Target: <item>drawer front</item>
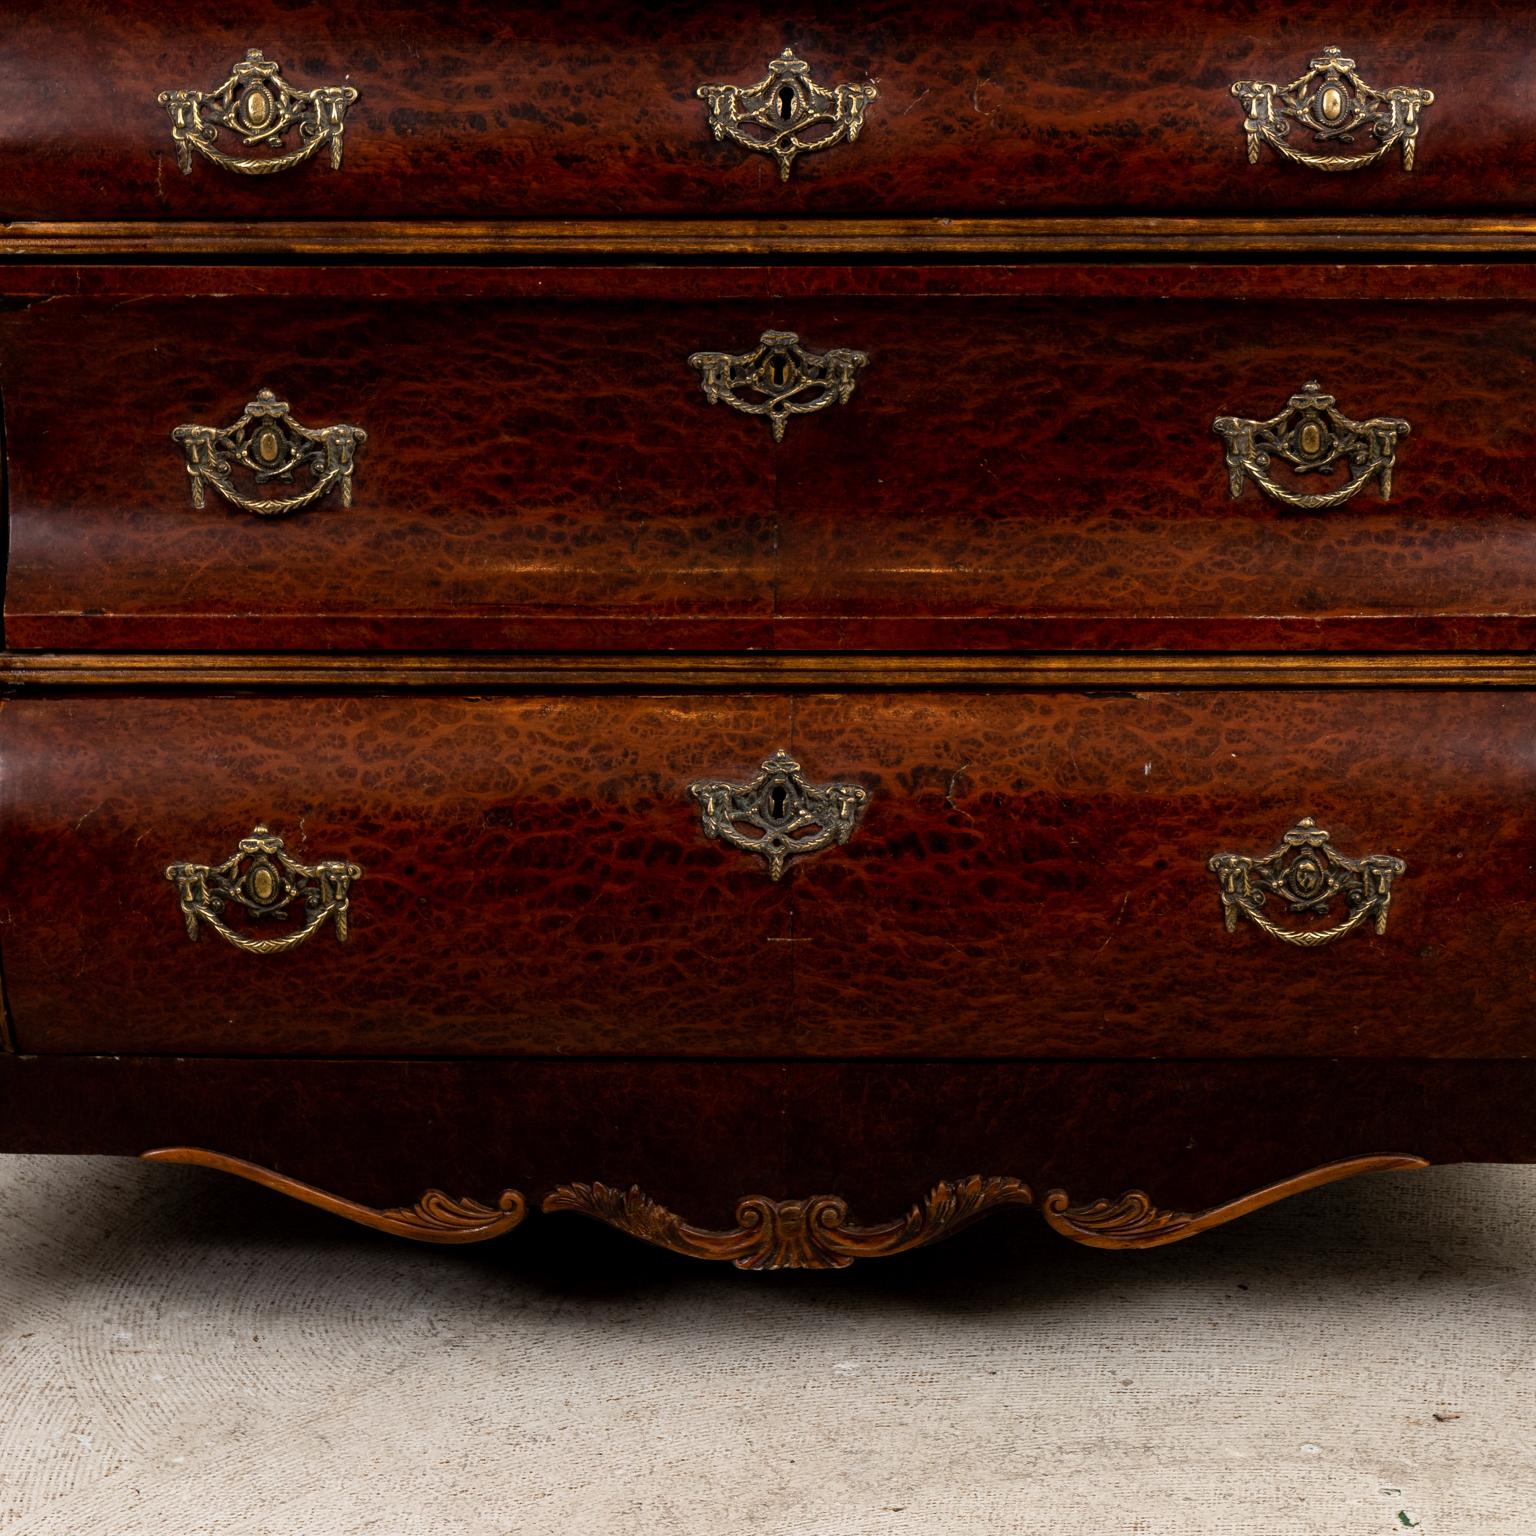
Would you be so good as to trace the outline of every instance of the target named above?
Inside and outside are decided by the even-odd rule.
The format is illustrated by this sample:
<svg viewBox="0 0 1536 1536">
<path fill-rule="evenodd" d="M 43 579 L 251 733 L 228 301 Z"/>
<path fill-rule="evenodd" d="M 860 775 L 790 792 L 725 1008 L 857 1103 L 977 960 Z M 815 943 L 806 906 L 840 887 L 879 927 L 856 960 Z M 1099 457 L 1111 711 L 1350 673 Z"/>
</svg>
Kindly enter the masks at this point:
<svg viewBox="0 0 1536 1536">
<path fill-rule="evenodd" d="M 788 1045 L 789 979 L 758 966 L 788 935 L 789 916 L 769 881 L 745 882 L 690 821 L 687 784 L 701 772 L 745 773 L 786 736 L 787 706 L 779 699 L 535 701 L 303 697 L 209 700 L 99 698 L 9 700 L 0 712 L 6 909 L 0 940 L 19 1049 L 276 1055 L 781 1054 Z M 300 893 L 268 914 L 247 912 L 210 882 L 190 925 L 172 865 L 221 866 L 260 825 L 283 849 L 242 859 L 247 896 L 259 903 L 292 882 Z M 289 872 L 283 856 L 315 872 L 328 863 L 361 871 L 343 882 L 348 911 L 337 912 L 337 882 Z M 256 944 L 289 940 L 319 918 L 312 934 L 285 950 L 252 954 L 219 931 Z"/>
<path fill-rule="evenodd" d="M 852 269 L 461 273 L 68 272 L 87 290 L 0 317 L 11 531 L 6 613 L 9 644 L 23 649 L 476 650 L 1169 648 L 1517 649 L 1536 643 L 1536 540 L 1528 487 L 1536 470 L 1536 268 Z M 773 392 L 742 377 L 775 368 L 822 371 L 776 418 Z M 261 431 L 276 422 L 278 475 L 260 475 Z"/>
<path fill-rule="evenodd" d="M 258 0 L 216 20 L 135 0 L 82 19 L 78 6 L 43 0 L 0 38 L 0 177 L 9 218 L 120 219 L 718 216 L 722 215 L 1268 212 L 1527 211 L 1536 141 L 1528 32 L 1520 9 L 1488 0 L 1356 0 L 1341 36 L 1337 9 L 1313 0 L 1238 11 L 1197 0 L 1169 8 L 1125 0 L 1070 6 L 885 3 L 807 25 L 772 8 L 683 3 L 655 11 L 624 3 L 423 6 L 395 0 L 299 7 Z M 699 89 L 770 84 L 761 99 Z M 1366 163 L 1333 175 L 1329 157 Z M 277 146 L 270 137 L 278 116 L 291 125 Z"/>
<path fill-rule="evenodd" d="M 1 710 L 3 955 L 17 1044 L 22 1051 L 304 1055 L 632 1055 L 990 1057 L 1521 1057 L 1531 1055 L 1536 700 L 1529 692 L 1207 691 L 1106 695 L 1040 693 L 525 699 L 21 697 Z M 283 919 L 249 912 L 267 903 L 285 877 L 299 889 Z M 800 770 L 769 757 L 788 746 Z"/>
</svg>

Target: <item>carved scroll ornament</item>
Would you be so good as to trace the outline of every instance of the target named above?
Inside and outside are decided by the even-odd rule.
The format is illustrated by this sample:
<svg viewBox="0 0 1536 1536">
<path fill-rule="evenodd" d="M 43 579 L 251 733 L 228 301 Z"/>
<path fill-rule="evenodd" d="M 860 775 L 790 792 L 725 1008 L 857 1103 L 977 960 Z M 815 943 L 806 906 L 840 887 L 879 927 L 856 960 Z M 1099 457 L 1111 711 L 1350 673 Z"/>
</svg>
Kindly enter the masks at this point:
<svg viewBox="0 0 1536 1536">
<path fill-rule="evenodd" d="M 737 1203 L 734 1228 L 711 1229 L 691 1224 L 635 1188 L 624 1190 L 597 1183 L 562 1184 L 541 1202 L 545 1213 L 578 1212 L 652 1244 L 690 1257 L 729 1262 L 743 1270 L 842 1269 L 858 1259 L 892 1256 L 953 1235 L 991 1211 L 1008 1206 L 1037 1206 L 1048 1225 L 1062 1236 L 1095 1248 L 1145 1249 L 1180 1241 L 1293 1195 L 1365 1173 L 1425 1168 L 1426 1160 L 1401 1154 L 1348 1158 L 1269 1185 L 1240 1198 L 1197 1212 L 1160 1209 L 1141 1191 L 1075 1206 L 1063 1190 L 1052 1190 L 1037 1202 L 1029 1187 L 1015 1178 L 978 1176 L 937 1184 L 902 1217 L 869 1226 L 851 1220 L 846 1201 L 831 1195 L 791 1200 L 754 1196 Z M 430 1190 L 412 1206 L 382 1209 L 361 1205 L 247 1161 L 196 1147 L 171 1147 L 141 1154 L 146 1161 L 202 1166 L 226 1172 L 376 1230 L 421 1241 L 457 1244 L 485 1241 L 506 1234 L 522 1222 L 527 1204 L 518 1190 L 504 1190 L 495 1207 Z"/>
</svg>

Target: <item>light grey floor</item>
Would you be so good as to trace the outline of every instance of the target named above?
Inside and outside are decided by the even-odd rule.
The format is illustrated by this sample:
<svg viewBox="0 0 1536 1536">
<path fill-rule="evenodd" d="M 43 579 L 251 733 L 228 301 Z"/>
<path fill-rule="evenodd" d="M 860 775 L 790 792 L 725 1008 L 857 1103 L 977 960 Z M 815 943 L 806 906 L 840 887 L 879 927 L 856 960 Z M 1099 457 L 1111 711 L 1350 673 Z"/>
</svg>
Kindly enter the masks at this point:
<svg viewBox="0 0 1536 1536">
<path fill-rule="evenodd" d="M 375 1236 L 211 1173 L 118 1161 L 0 1157 L 0 1533 L 59 1536 L 470 1536 L 695 1536 L 1005 1536 L 1303 1536 L 1530 1536 L 1536 1529 L 1536 1169 L 1449 1168 L 1359 1181 L 1292 1201 L 1179 1247 L 1133 1257 L 1078 1250 L 1013 1212 L 927 1253 L 830 1274 L 754 1277 L 641 1248 L 571 1216 L 538 1221 L 487 1249 L 428 1249 Z"/>
</svg>

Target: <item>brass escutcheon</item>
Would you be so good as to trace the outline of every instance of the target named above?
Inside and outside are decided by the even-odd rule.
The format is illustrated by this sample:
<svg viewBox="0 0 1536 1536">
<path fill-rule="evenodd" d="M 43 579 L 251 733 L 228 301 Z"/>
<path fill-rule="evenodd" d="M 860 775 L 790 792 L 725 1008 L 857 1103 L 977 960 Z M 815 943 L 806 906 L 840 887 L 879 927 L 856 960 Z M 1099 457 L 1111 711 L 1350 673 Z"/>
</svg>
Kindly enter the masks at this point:
<svg viewBox="0 0 1536 1536">
<path fill-rule="evenodd" d="M 1292 507 L 1307 510 L 1329 509 L 1349 500 L 1373 478 L 1378 481 L 1383 500 L 1390 499 L 1398 441 L 1410 432 L 1409 422 L 1398 418 L 1349 419 L 1336 408 L 1334 397 L 1321 391 L 1315 379 L 1290 398 L 1285 409 L 1273 418 L 1261 420 L 1223 416 L 1214 421 L 1213 430 L 1225 439 L 1230 492 L 1239 498 L 1246 475 L 1268 495 Z M 1286 488 L 1269 473 L 1274 458 L 1287 463 L 1295 474 L 1329 477 L 1340 464 L 1348 466 L 1351 476 L 1343 487 L 1320 493 L 1301 493 Z"/>
<path fill-rule="evenodd" d="M 690 355 L 688 364 L 700 373 L 702 390 L 709 403 L 724 403 L 744 414 L 767 417 L 775 442 L 782 441 L 790 416 L 815 413 L 832 405 L 847 403 L 855 389 L 855 375 L 869 363 L 867 353 L 838 347 L 819 354 L 802 346 L 795 332 L 769 330 L 762 333 L 757 348 L 744 353 L 698 352 Z M 741 391 L 761 397 L 756 399 L 743 398 Z"/>
<path fill-rule="evenodd" d="M 283 953 L 298 947 L 329 921 L 334 922 L 337 940 L 344 943 L 349 935 L 351 885 L 363 878 L 363 870 L 354 863 L 333 860 L 305 866 L 286 853 L 284 842 L 259 824 L 228 859 L 215 866 L 185 862 L 172 863 L 165 870 L 165 878 L 177 885 L 180 908 L 190 940 L 199 938 L 199 923 L 205 923 L 234 947 L 248 953 L 262 955 Z M 303 907 L 303 926 L 278 938 L 253 938 L 232 928 L 223 917 L 230 906 L 238 906 L 256 921 L 286 921 L 294 904 Z"/>
<path fill-rule="evenodd" d="M 788 863 L 849 839 L 870 791 L 851 783 L 810 784 L 803 776 L 800 764 L 781 750 L 766 759 L 756 777 L 744 784 L 725 781 L 698 781 L 689 786 L 689 793 L 700 803 L 702 827 L 706 836 L 762 858 L 772 881 L 780 880 Z"/>
<path fill-rule="evenodd" d="M 781 181 L 787 181 L 797 154 L 827 149 L 842 141 L 855 142 L 863 125 L 865 108 L 879 94 L 873 84 L 846 83 L 829 90 L 818 85 L 810 78 L 809 65 L 788 48 L 768 64 L 768 74 L 754 85 L 700 84 L 695 93 L 709 103 L 709 126 L 717 142 L 727 138 L 747 149 L 771 155 L 779 167 Z"/>
<path fill-rule="evenodd" d="M 205 485 L 211 484 L 229 503 L 247 512 L 266 517 L 296 512 L 313 504 L 338 485 L 344 506 L 351 506 L 354 457 L 368 433 L 347 423 L 316 429 L 305 428 L 290 415 L 288 402 L 278 400 L 270 390 L 263 388 L 235 423 L 223 429 L 184 423 L 170 434 L 184 449 L 194 507 L 205 507 Z M 230 479 L 234 462 L 253 474 L 258 485 L 277 480 L 289 483 L 300 469 L 313 481 L 307 490 L 286 498 L 264 499 L 243 495 Z"/>
<path fill-rule="evenodd" d="M 1421 110 L 1435 102 L 1433 90 L 1399 86 L 1380 91 L 1367 85 L 1355 70 L 1355 60 L 1344 56 L 1337 47 L 1327 47 L 1312 60 L 1308 71 L 1287 86 L 1248 80 L 1235 82 L 1230 89 L 1244 106 L 1249 163 L 1256 164 L 1265 143 L 1288 161 L 1318 171 L 1341 172 L 1365 169 L 1401 145 L 1405 172 L 1413 170 Z M 1289 142 L 1293 125 L 1310 130 L 1318 143 L 1352 144 L 1362 131 L 1377 140 L 1375 149 L 1353 154 L 1324 154 L 1298 149 Z"/>
<path fill-rule="evenodd" d="M 1279 846 L 1261 858 L 1223 852 L 1210 858 L 1207 866 L 1218 878 L 1227 933 L 1233 933 L 1241 914 L 1266 933 L 1294 946 L 1312 948 L 1332 943 L 1371 919 L 1378 935 L 1385 934 L 1394 879 L 1405 872 L 1405 861 L 1389 855 L 1369 855 L 1359 859 L 1347 857 L 1331 846 L 1328 835 L 1309 816 L 1285 834 Z M 1271 896 L 1293 914 L 1326 918 L 1333 903 L 1342 899 L 1349 915 L 1339 923 L 1323 928 L 1288 928 L 1274 921 L 1262 910 Z"/>
<path fill-rule="evenodd" d="M 239 174 L 263 175 L 293 168 L 328 147 L 333 170 L 341 168 L 345 114 L 359 96 L 353 86 L 322 86 L 300 91 L 283 80 L 280 64 L 266 60 L 260 50 L 252 49 L 235 66 L 226 80 L 210 92 L 180 88 L 161 91 L 156 99 L 169 116 L 181 173 L 190 175 L 193 150 L 221 167 Z M 279 152 L 252 156 L 229 155 L 215 146 L 221 129 L 239 137 L 246 148 L 261 147 Z M 285 135 L 297 129 L 299 146 L 285 151 Z"/>
</svg>

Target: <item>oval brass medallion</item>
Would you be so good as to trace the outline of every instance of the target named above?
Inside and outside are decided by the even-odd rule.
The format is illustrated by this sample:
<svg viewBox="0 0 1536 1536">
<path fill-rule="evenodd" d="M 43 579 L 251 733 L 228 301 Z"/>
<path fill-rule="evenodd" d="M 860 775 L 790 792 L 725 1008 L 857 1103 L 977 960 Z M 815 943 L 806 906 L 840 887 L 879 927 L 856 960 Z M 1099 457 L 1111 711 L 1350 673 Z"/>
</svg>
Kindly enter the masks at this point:
<svg viewBox="0 0 1536 1536">
<path fill-rule="evenodd" d="M 256 438 L 255 449 L 257 457 L 263 462 L 270 465 L 278 463 L 282 452 L 282 445 L 278 433 L 269 425 L 261 431 Z"/>
<path fill-rule="evenodd" d="M 1299 442 L 1302 452 L 1308 456 L 1315 456 L 1320 450 L 1322 446 L 1322 432 L 1319 424 L 1315 421 L 1308 421 L 1301 427 L 1299 435 Z"/>
<path fill-rule="evenodd" d="M 251 880 L 254 897 L 262 903 L 271 901 L 276 891 L 276 883 L 273 871 L 268 866 L 257 866 L 253 871 Z"/>
<path fill-rule="evenodd" d="M 1332 123 L 1339 121 L 1344 116 L 1346 103 L 1342 89 L 1336 85 L 1328 85 L 1318 97 L 1320 114 L 1325 121 Z"/>
<path fill-rule="evenodd" d="M 271 95 L 263 86 L 257 85 L 248 90 L 243 103 L 243 114 L 247 123 L 252 130 L 261 130 L 267 127 L 272 117 L 274 105 Z"/>
</svg>

